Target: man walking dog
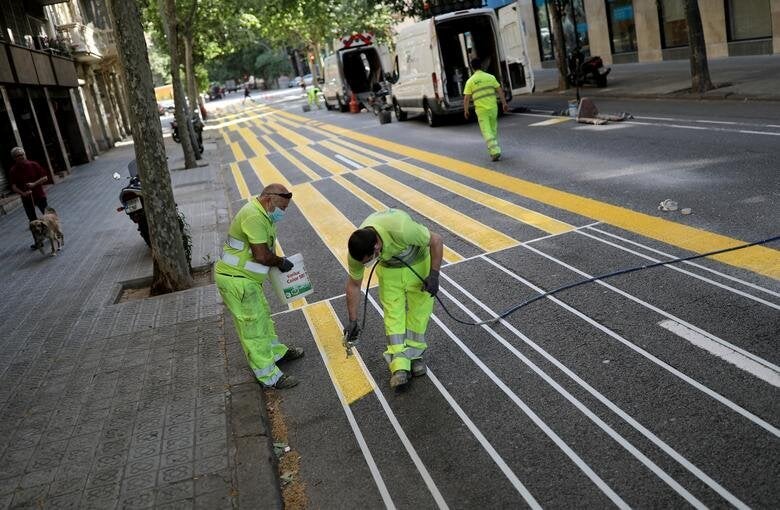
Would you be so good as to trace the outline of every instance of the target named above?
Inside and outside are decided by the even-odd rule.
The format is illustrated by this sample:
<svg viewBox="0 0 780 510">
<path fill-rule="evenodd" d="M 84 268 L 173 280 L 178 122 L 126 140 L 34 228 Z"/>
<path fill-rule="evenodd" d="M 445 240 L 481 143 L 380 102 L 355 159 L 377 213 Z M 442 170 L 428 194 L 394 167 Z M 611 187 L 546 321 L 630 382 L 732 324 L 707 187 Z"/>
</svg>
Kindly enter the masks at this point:
<svg viewBox="0 0 780 510">
<path fill-rule="evenodd" d="M 36 207 L 40 210 L 41 214 L 45 214 L 48 205 L 46 193 L 43 186 L 49 179 L 46 170 L 37 162 L 28 160 L 24 149 L 20 147 L 14 147 L 11 151 L 11 155 L 15 162 L 9 170 L 8 175 L 12 190 L 21 196 L 21 201 L 29 222 L 37 220 Z M 38 242 L 33 233 L 34 243 L 30 248 L 34 250 L 38 248 Z"/>
</svg>

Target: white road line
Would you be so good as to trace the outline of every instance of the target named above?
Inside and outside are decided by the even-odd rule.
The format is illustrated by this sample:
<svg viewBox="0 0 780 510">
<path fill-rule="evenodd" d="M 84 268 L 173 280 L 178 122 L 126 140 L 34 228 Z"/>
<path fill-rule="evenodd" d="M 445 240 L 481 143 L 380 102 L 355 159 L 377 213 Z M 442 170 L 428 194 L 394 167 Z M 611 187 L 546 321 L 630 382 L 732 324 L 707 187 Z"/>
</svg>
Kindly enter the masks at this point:
<svg viewBox="0 0 780 510">
<path fill-rule="evenodd" d="M 774 128 L 780 127 L 780 126 L 772 124 L 765 124 L 745 122 L 726 121 L 706 120 L 675 118 L 664 117 L 642 116 L 634 116 L 635 119 L 668 121 L 675 122 L 690 122 L 714 124 L 734 125 L 743 126 L 763 127 Z"/>
<path fill-rule="evenodd" d="M 638 297 L 601 280 L 597 280 L 596 283 L 605 287 L 631 300 L 644 307 L 669 319 L 684 325 L 689 328 L 707 337 L 711 340 L 740 353 L 758 363 L 774 371 L 780 372 L 780 367 L 767 360 L 764 359 L 710 333 L 698 327 L 671 313 L 661 309 L 650 303 Z M 552 261 L 588 278 L 592 278 L 593 276 L 574 267 L 556 258 L 544 253 L 537 249 L 526 245 L 526 248 Z M 495 264 L 492 260 L 486 258 L 484 259 Z"/>
<path fill-rule="evenodd" d="M 335 158 L 338 159 L 354 168 L 362 168 L 362 166 L 355 162 L 339 154 L 335 154 Z"/>
<path fill-rule="evenodd" d="M 577 453 L 564 441 L 521 399 L 477 356 L 434 314 L 430 317 L 492 381 L 528 416 L 574 463 L 619 509 L 630 509 L 629 505 L 607 485 Z M 442 288 L 439 292 L 446 292 Z"/>
<path fill-rule="evenodd" d="M 605 396 L 582 379 L 565 365 L 521 332 L 510 323 L 502 319 L 500 323 L 516 336 L 564 373 L 599 401 L 647 438 L 660 449 L 693 474 L 734 506 L 740 508 L 748 508 L 746 505 L 653 433 L 629 415 Z M 488 326 L 483 324 L 482 328 L 487 331 L 516 356 L 547 380 L 548 376 L 530 361 L 526 363 L 526 358 L 509 343 Z M 473 302 L 493 317 L 498 317 L 497 313 L 448 276 L 442 275 L 445 279 Z M 455 300 L 456 305 L 473 318 L 480 320 L 463 305 L 459 301 Z M 554 382 L 554 387 L 558 390 L 558 385 Z"/>
<path fill-rule="evenodd" d="M 528 127 L 532 127 L 545 126 L 553 125 L 565 122 L 572 120 L 572 118 L 566 117 L 557 117 L 550 119 L 534 123 L 528 125 Z"/>
<path fill-rule="evenodd" d="M 428 377 L 457 414 L 497 465 L 516 489 L 522 496 L 531 508 L 538 509 L 542 508 L 531 494 L 513 472 L 487 439 L 459 405 L 448 391 L 435 376 L 430 368 L 428 368 Z M 383 310 L 373 297 L 369 295 L 369 299 L 376 310 L 384 318 Z"/>
<path fill-rule="evenodd" d="M 659 358 L 631 342 L 625 338 L 576 309 L 552 296 L 548 296 L 547 298 L 608 335 L 649 360 L 668 371 L 690 385 L 746 418 L 750 421 L 769 432 L 776 437 L 780 438 L 780 430 L 742 407 L 683 373 Z M 544 293 L 544 290 L 494 261 L 484 256 L 483 259 L 527 286 L 540 293 Z M 549 255 L 543 253 L 529 246 L 525 247 L 587 278 L 591 278 L 592 276 Z M 638 300 L 632 296 L 601 281 L 595 282 L 601 284 L 633 300 Z M 672 315 L 655 308 L 666 317 Z M 684 323 L 681 319 L 679 322 Z"/>
<path fill-rule="evenodd" d="M 666 265 L 665 268 L 679 272 L 700 280 L 746 298 L 750 299 L 776 310 L 780 310 L 780 305 L 766 300 L 708 278 L 686 270 L 674 265 Z M 579 231 L 577 233 L 584 236 L 647 260 L 654 262 L 661 262 L 661 260 L 620 245 L 585 232 Z"/>
<path fill-rule="evenodd" d="M 594 222 L 589 224 L 578 227 L 576 227 L 571 230 L 555 234 L 550 234 L 546 235 L 523 242 L 525 243 L 532 243 L 551 238 L 558 237 L 568 234 L 574 231 L 576 231 L 601 224 L 601 222 Z M 471 258 L 479 257 L 483 254 L 479 254 Z"/>
<path fill-rule="evenodd" d="M 776 297 L 780 297 L 780 293 L 727 274 L 721 272 L 691 261 L 685 261 L 683 264 L 692 266 L 719 276 L 719 277 L 733 281 L 743 285 Z M 599 229 L 588 226 L 592 230 L 646 250 L 670 258 L 678 258 L 675 256 L 664 252 L 643 244 L 615 234 Z"/>
<path fill-rule="evenodd" d="M 683 129 L 712 131 L 732 133 L 750 134 L 754 134 L 772 136 L 780 136 L 780 132 L 761 131 L 749 130 L 732 129 L 708 127 L 696 126 L 690 126 L 677 124 L 655 123 L 631 121 L 625 121 L 626 124 L 667 127 Z"/>
<path fill-rule="evenodd" d="M 327 360 L 328 358 L 318 342 L 315 342 L 319 352 L 341 404 L 350 426 L 367 463 L 372 476 L 376 484 L 385 506 L 388 509 L 395 509 L 395 506 L 384 481 L 362 433 L 355 419 L 350 407 L 336 382 L 336 377 L 331 368 Z M 313 337 L 315 336 L 315 326 L 309 322 L 308 316 L 304 314 Z"/>
<path fill-rule="evenodd" d="M 780 387 L 780 373 L 774 371 L 731 349 L 719 343 L 713 341 L 707 337 L 677 322 L 670 320 L 663 320 L 658 323 L 658 325 L 717 357 L 744 370 L 776 387 Z"/>
</svg>

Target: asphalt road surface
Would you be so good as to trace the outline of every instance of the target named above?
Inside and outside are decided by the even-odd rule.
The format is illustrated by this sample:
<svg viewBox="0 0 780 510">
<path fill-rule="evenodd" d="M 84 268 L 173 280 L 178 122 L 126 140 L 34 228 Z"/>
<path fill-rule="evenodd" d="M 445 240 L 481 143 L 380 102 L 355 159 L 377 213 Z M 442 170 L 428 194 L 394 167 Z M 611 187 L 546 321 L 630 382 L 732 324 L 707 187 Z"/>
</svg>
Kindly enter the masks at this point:
<svg viewBox="0 0 780 510">
<path fill-rule="evenodd" d="M 281 340 L 306 348 L 306 357 L 284 368 L 303 382 L 280 394 L 291 446 L 301 457 L 301 476 L 311 508 L 582 508 L 777 507 L 780 496 L 780 348 L 780 241 L 684 264 L 650 269 L 580 286 L 535 302 L 493 326 L 464 326 L 447 315 L 443 306 L 463 320 L 483 320 L 542 292 L 597 275 L 780 235 L 780 105 L 643 101 L 605 103 L 602 112 L 629 111 L 634 119 L 595 127 L 540 113 L 563 107 L 560 99 L 528 98 L 532 112 L 508 114 L 498 122 L 504 159 L 490 163 L 476 124 L 456 121 L 432 130 L 420 118 L 381 126 L 370 113 L 301 112 L 301 95 L 294 92 L 246 104 L 224 103 L 223 116 L 209 125 L 224 137 L 223 164 L 232 213 L 268 182 L 285 182 L 295 196 L 279 231 L 280 248 L 285 254 L 302 253 L 315 291 L 304 299 L 284 306 L 268 292 Z M 389 207 L 401 208 L 444 237 L 446 247 L 440 294 L 427 334 L 429 372 L 398 392 L 390 390 L 383 356 L 384 332 L 376 287 L 371 289 L 366 326 L 354 356 L 347 358 L 340 342 L 345 315 L 346 238 L 369 213 Z M 668 198 L 693 212 L 659 211 L 657 205 Z"/>
</svg>

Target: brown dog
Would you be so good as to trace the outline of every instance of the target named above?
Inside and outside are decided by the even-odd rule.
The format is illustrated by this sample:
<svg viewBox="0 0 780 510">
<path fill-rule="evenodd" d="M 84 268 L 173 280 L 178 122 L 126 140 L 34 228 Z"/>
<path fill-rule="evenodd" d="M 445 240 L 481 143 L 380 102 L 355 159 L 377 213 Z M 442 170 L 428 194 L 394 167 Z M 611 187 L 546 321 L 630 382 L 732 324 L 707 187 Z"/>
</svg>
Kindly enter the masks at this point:
<svg viewBox="0 0 780 510">
<path fill-rule="evenodd" d="M 44 252 L 44 242 L 47 236 L 51 244 L 51 251 L 50 256 L 56 256 L 56 251 L 61 250 L 64 245 L 64 236 L 61 230 L 59 219 L 56 212 L 53 208 L 47 207 L 42 218 L 30 222 L 29 226 L 35 239 L 35 243 L 42 255 Z"/>
</svg>

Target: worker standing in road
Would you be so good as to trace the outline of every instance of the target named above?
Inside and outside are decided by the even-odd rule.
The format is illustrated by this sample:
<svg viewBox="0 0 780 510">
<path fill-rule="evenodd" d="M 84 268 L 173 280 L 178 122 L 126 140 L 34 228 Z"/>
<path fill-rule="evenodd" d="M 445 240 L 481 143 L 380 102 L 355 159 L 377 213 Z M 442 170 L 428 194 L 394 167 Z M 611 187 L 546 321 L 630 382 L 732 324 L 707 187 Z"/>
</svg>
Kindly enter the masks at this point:
<svg viewBox="0 0 780 510">
<path fill-rule="evenodd" d="M 310 109 L 315 106 L 319 109 L 321 109 L 318 95 L 322 93 L 321 92 L 317 85 L 312 84 L 312 85 L 307 91 L 307 98 Z"/>
<path fill-rule="evenodd" d="M 428 371 L 423 357 L 426 347 L 425 334 L 433 307 L 433 298 L 438 291 L 440 269 L 443 251 L 443 243 L 440 235 L 429 231 L 426 227 L 412 220 L 407 212 L 393 209 L 370 214 L 357 230 L 350 237 L 348 243 L 348 266 L 349 274 L 346 286 L 346 296 L 349 322 L 345 332 L 351 341 L 357 340 L 360 330 L 357 321 L 361 292 L 361 287 L 365 266 L 376 259 L 378 264 L 379 296 L 383 308 L 387 348 L 384 354 L 391 372 L 390 386 L 396 388 L 407 383 L 411 376 L 422 376 Z M 425 280 L 420 281 L 407 264 Z"/>
<path fill-rule="evenodd" d="M 285 345 L 279 342 L 270 313 L 269 305 L 263 293 L 262 284 L 266 278 L 270 267 L 278 267 L 281 272 L 291 271 L 294 263 L 275 254 L 276 224 L 282 219 L 293 195 L 282 184 L 270 184 L 264 188 L 260 195 L 253 198 L 238 211 L 229 228 L 227 241 L 224 246 L 222 258 L 215 265 L 215 282 L 225 304 L 231 312 L 241 344 L 254 375 L 263 386 L 281 389 L 293 387 L 299 383 L 296 378 L 282 373 L 276 363 L 296 359 L 304 354 L 303 349 Z"/>
<path fill-rule="evenodd" d="M 502 155 L 498 140 L 497 125 L 498 111 L 495 98 L 497 93 L 502 105 L 503 111 L 507 112 L 508 108 L 503 89 L 494 76 L 484 71 L 484 63 L 480 58 L 475 58 L 470 61 L 474 72 L 465 84 L 464 93 L 464 117 L 469 120 L 469 109 L 470 101 L 474 101 L 474 106 L 481 132 L 486 143 L 492 161 L 498 161 Z"/>
</svg>

